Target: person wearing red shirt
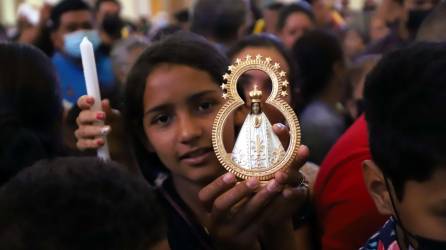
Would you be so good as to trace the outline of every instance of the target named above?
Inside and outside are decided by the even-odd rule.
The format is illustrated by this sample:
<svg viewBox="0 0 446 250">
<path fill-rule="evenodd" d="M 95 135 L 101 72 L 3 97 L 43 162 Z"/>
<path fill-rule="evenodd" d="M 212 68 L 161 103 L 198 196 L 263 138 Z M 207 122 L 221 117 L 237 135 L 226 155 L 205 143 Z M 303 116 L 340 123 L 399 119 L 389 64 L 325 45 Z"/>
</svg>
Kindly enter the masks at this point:
<svg viewBox="0 0 446 250">
<path fill-rule="evenodd" d="M 339 139 L 329 152 L 321 165 L 320 170 L 314 186 L 314 198 L 320 234 L 319 238 L 322 249 L 327 250 L 356 250 L 361 247 L 366 240 L 375 232 L 380 228 L 387 218 L 379 214 L 375 206 L 366 189 L 362 172 L 362 164 L 364 160 L 371 159 L 368 142 L 368 131 L 363 114 L 356 121 Z"/>
</svg>

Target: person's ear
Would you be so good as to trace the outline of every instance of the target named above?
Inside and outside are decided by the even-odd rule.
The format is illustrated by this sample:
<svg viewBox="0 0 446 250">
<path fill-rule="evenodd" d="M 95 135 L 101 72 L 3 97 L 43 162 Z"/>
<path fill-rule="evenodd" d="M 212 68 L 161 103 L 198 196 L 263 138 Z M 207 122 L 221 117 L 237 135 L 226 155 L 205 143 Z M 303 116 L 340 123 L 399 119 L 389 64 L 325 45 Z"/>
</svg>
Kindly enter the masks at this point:
<svg viewBox="0 0 446 250">
<path fill-rule="evenodd" d="M 393 215 L 393 208 L 389 192 L 386 185 L 385 178 L 381 171 L 375 163 L 371 160 L 367 160 L 363 162 L 362 170 L 363 168 L 363 175 L 366 187 L 379 212 L 384 215 Z"/>
</svg>

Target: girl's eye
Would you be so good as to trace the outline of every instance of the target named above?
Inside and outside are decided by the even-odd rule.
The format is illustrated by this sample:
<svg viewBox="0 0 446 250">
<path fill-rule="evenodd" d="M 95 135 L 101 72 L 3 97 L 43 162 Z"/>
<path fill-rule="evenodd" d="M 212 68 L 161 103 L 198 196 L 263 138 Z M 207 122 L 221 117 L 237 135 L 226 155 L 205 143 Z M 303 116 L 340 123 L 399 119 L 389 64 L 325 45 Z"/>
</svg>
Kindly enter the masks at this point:
<svg viewBox="0 0 446 250">
<path fill-rule="evenodd" d="M 165 125 L 169 123 L 171 118 L 169 118 L 171 117 L 165 114 L 161 114 L 156 116 L 155 116 L 153 120 L 152 119 L 152 124 L 163 125 Z"/>
<path fill-rule="evenodd" d="M 212 102 L 207 101 L 209 102 L 204 102 L 200 103 L 198 107 L 198 111 L 206 111 L 210 109 L 214 106 L 214 103 Z"/>
</svg>

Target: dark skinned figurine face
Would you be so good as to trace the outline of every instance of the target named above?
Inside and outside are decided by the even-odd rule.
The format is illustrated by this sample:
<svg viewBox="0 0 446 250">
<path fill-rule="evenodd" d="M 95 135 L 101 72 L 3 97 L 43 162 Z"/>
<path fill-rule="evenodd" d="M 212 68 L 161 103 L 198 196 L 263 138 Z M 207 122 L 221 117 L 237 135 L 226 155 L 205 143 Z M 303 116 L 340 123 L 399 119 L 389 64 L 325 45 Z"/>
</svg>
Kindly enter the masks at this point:
<svg viewBox="0 0 446 250">
<path fill-rule="evenodd" d="M 255 102 L 253 103 L 252 104 L 252 114 L 260 114 L 261 110 L 260 103 L 256 102 Z"/>
</svg>

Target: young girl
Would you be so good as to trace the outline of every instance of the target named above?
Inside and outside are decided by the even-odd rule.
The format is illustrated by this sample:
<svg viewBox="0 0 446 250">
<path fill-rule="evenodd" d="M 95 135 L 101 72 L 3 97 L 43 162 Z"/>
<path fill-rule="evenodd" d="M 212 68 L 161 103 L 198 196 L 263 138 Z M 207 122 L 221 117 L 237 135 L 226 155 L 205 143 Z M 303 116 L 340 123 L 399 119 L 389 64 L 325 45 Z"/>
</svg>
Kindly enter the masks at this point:
<svg viewBox="0 0 446 250">
<path fill-rule="evenodd" d="M 297 159 L 287 171 L 278 172 L 273 180 L 262 187 L 257 179 L 251 178 L 236 185 L 237 181 L 233 174 L 224 171 L 213 152 L 211 134 L 213 121 L 223 102 L 221 89 L 222 75 L 227 69 L 226 59 L 215 48 L 202 38 L 188 33 L 178 33 L 150 46 L 140 57 L 132 68 L 127 80 L 124 113 L 124 117 L 133 140 L 135 153 L 139 161 L 142 172 L 149 181 L 156 186 L 165 207 L 168 220 L 168 238 L 171 249 L 295 249 L 291 217 L 302 204 L 307 194 L 306 189 L 299 186 L 299 169 L 308 155 L 307 147 L 300 147 Z M 87 96 L 82 96 L 77 103 L 82 110 L 77 120 L 79 128 L 76 132 L 79 148 L 96 148 L 105 142 L 99 137 L 107 128 L 93 125 L 94 121 L 105 120 L 105 112 L 95 112 L 88 110 L 95 100 Z M 228 121 L 224 133 L 225 144 L 234 145 L 234 134 L 232 121 Z M 279 138 L 286 138 L 288 131 L 281 126 L 274 126 Z"/>
</svg>

